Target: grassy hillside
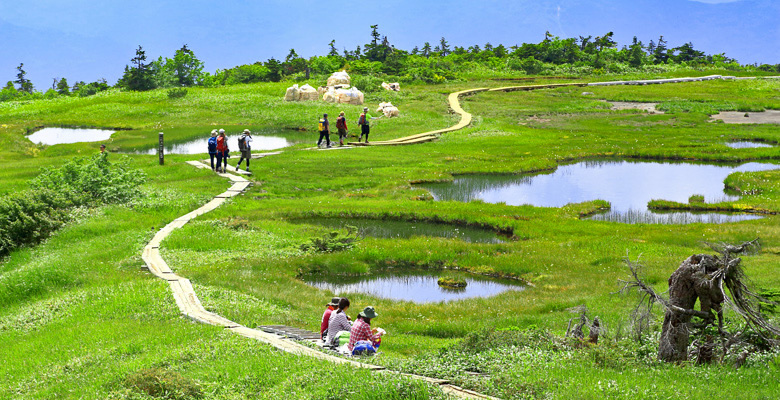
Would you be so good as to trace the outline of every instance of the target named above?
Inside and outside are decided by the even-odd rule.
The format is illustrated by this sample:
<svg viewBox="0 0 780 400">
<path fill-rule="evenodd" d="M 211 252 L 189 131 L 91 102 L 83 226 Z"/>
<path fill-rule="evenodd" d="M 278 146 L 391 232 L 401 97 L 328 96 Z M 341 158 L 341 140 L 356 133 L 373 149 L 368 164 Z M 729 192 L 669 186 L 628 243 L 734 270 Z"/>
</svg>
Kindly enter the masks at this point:
<svg viewBox="0 0 780 400">
<path fill-rule="evenodd" d="M 265 133 L 288 129 L 308 141 L 252 163 L 254 188 L 175 232 L 162 243 L 162 255 L 177 274 L 191 279 L 206 308 L 247 326 L 283 324 L 316 330 L 328 293 L 303 283 L 305 273 L 368 274 L 383 271 L 452 269 L 521 278 L 534 286 L 488 298 L 429 304 L 393 301 L 356 293 L 350 296 L 355 311 L 371 303 L 381 315 L 375 322 L 389 332 L 377 362 L 396 369 L 452 379 L 458 384 L 505 398 L 775 398 L 780 394 L 778 353 L 754 354 L 745 368 L 663 365 L 654 360 L 658 322 L 640 344 L 630 340 L 629 316 L 637 298 L 613 294 L 628 272 L 621 259 L 641 257 L 647 281 L 662 291 L 671 272 L 690 254 L 708 252 L 703 240 L 734 242 L 761 237 L 764 251 L 742 261 L 757 288 L 780 291 L 780 230 L 777 215 L 740 223 L 675 225 L 623 224 L 579 219 L 605 204 L 598 200 L 556 208 L 434 201 L 411 182 L 446 181 L 461 173 L 515 173 L 548 170 L 570 160 L 636 158 L 715 161 L 759 160 L 777 164 L 779 148 L 733 149 L 724 145 L 731 140 L 759 139 L 776 145 L 780 140 L 778 125 L 729 125 L 709 122 L 709 115 L 722 110 L 755 111 L 780 108 L 780 80 L 705 81 L 672 85 L 565 88 L 513 93 L 487 92 L 463 99 L 462 104 L 475 118 L 473 125 L 428 144 L 313 152 L 318 115 L 345 110 L 353 133 L 360 106 L 282 102 L 284 82 L 191 90 L 183 99 L 170 100 L 164 90 L 136 93 L 109 91 L 91 97 L 0 103 L 1 193 L 20 192 L 42 167 L 61 165 L 74 156 L 95 153 L 97 143 L 37 146 L 26 140 L 23 133 L 37 126 L 75 125 L 128 128 L 106 142 L 113 159 L 124 157 L 148 175 L 143 198 L 132 203 L 79 211 L 75 219 L 41 245 L 16 251 L 0 263 L 0 352 L 1 398 L 145 398 L 133 382 L 171 375 L 177 398 L 436 398 L 444 396 L 435 389 L 405 380 L 282 354 L 261 345 L 179 316 L 167 286 L 145 271 L 140 248 L 164 225 L 204 203 L 229 186 L 225 180 L 183 162 L 203 157 L 169 155 L 161 167 L 154 156 L 119 153 L 154 147 L 160 130 L 171 143 L 204 137 L 216 126 L 238 131 L 246 126 Z M 329 229 L 289 221 L 316 216 L 357 217 L 381 220 L 429 220 L 511 233 L 512 240 L 492 245 L 421 236 L 409 239 L 363 238 L 348 252 L 306 253 L 299 246 Z M 446 94 L 467 88 L 506 86 L 508 82 L 483 80 L 424 86 L 405 86 L 400 93 L 371 93 L 366 103 L 374 112 L 377 102 L 390 100 L 401 109 L 401 118 L 373 120 L 371 141 L 394 138 L 453 125 L 458 119 L 447 111 Z M 731 175 L 727 182 L 746 193 L 738 203 L 743 207 L 780 212 L 780 169 Z M 575 348 L 546 334 L 562 335 L 572 314 L 567 309 L 584 304 L 607 325 L 607 332 L 599 346 Z M 611 111 L 604 101 L 655 101 L 666 114 L 648 114 L 633 110 Z M 738 316 L 727 313 L 728 320 L 736 324 Z"/>
</svg>

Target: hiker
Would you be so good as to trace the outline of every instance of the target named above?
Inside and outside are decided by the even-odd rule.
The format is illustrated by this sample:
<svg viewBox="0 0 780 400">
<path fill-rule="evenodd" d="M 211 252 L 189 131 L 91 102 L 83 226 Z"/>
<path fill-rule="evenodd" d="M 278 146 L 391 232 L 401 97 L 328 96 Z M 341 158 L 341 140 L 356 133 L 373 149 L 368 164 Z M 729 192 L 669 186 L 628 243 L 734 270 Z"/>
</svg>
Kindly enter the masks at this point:
<svg viewBox="0 0 780 400">
<path fill-rule="evenodd" d="M 347 348 L 350 352 L 357 350 L 363 352 L 374 353 L 381 343 L 381 337 L 385 332 L 380 328 L 376 328 L 372 329 L 370 324 L 372 319 L 377 317 L 378 315 L 372 306 L 367 306 L 359 314 L 357 319 L 353 325 L 350 334 L 350 339 Z"/>
<path fill-rule="evenodd" d="M 334 343 L 334 339 L 339 338 L 339 333 L 343 331 L 350 332 L 352 328 L 352 325 L 345 311 L 350 307 L 350 301 L 346 298 L 340 298 L 337 309 L 331 313 L 328 324 L 328 331 L 325 343 L 326 345 L 330 345 L 334 344 L 338 347 L 339 343 Z"/>
<path fill-rule="evenodd" d="M 335 310 L 338 306 L 340 299 L 339 297 L 333 297 L 330 303 L 326 304 L 326 309 L 322 317 L 321 323 L 321 327 L 320 331 L 322 340 L 325 340 L 328 330 L 329 324 L 329 320 L 333 310 Z"/>
<path fill-rule="evenodd" d="M 241 153 L 241 156 L 238 163 L 236 167 L 236 171 L 238 171 L 243 160 L 246 159 L 246 171 L 249 172 L 249 167 L 251 156 L 251 147 L 250 143 L 252 142 L 251 131 L 245 128 L 242 134 L 238 140 L 238 146 Z"/>
<path fill-rule="evenodd" d="M 100 147 L 100 154 L 105 153 L 106 149 L 106 145 L 105 144 L 101 144 Z"/>
<path fill-rule="evenodd" d="M 327 118 L 328 114 L 323 114 L 323 118 L 319 120 L 319 131 L 320 135 L 317 144 L 318 148 L 321 145 L 323 138 L 326 138 L 327 147 L 330 148 L 331 146 L 331 142 L 329 138 L 329 123 Z"/>
<path fill-rule="evenodd" d="M 217 167 L 216 172 L 226 172 L 227 160 L 229 154 L 228 141 L 224 129 L 220 129 L 217 138 Z M 224 167 L 223 164 L 223 159 L 224 161 Z"/>
<path fill-rule="evenodd" d="M 366 143 L 368 143 L 368 138 L 370 129 L 369 124 L 370 115 L 368 115 L 368 107 L 363 107 L 363 113 L 359 116 L 358 124 L 361 128 L 361 133 L 357 143 L 359 143 L 364 134 L 366 138 Z"/>
<path fill-rule="evenodd" d="M 338 131 L 339 139 L 339 146 L 344 146 L 344 140 L 348 133 L 345 115 L 344 111 L 341 111 L 337 120 L 336 126 Z"/>
<path fill-rule="evenodd" d="M 213 129 L 211 132 L 211 136 L 208 140 L 207 145 L 208 143 L 208 152 L 210 159 L 212 172 L 215 170 L 215 166 L 214 162 L 217 154 L 217 130 Z"/>
</svg>

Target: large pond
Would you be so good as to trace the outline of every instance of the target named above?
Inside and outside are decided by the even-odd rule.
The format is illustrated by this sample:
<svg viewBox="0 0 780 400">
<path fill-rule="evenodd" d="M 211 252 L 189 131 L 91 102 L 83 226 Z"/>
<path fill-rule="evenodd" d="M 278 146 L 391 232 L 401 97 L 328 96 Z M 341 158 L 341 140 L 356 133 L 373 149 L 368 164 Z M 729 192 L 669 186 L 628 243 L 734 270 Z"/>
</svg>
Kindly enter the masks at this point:
<svg viewBox="0 0 780 400">
<path fill-rule="evenodd" d="M 289 220 L 293 223 L 308 224 L 327 227 L 333 229 L 341 229 L 350 226 L 357 227 L 359 235 L 381 238 L 403 239 L 418 236 L 438 237 L 452 239 L 457 239 L 472 243 L 500 243 L 504 242 L 493 232 L 475 228 L 453 226 L 455 225 L 421 222 L 395 221 L 349 218 L 308 218 L 310 219 Z"/>
<path fill-rule="evenodd" d="M 473 175 L 457 177 L 453 183 L 436 183 L 419 185 L 431 192 L 435 200 L 451 200 L 467 202 L 474 200 L 511 205 L 531 205 L 545 207 L 561 207 L 567 204 L 601 199 L 611 202 L 611 210 L 607 213 L 592 218 L 631 223 L 659 223 L 730 222 L 758 218 L 754 215 L 707 213 L 656 213 L 648 210 L 647 203 L 653 199 L 687 203 L 691 195 L 703 195 L 706 202 L 734 201 L 740 197 L 725 192 L 723 181 L 730 173 L 777 169 L 778 165 L 758 163 L 748 163 L 737 166 L 663 162 L 617 161 L 588 161 L 559 166 L 554 172 L 531 175 Z"/>
<path fill-rule="evenodd" d="M 466 280 L 467 284 L 465 288 L 455 290 L 443 288 L 438 285 L 438 278 L 442 275 L 434 273 L 410 273 L 399 274 L 373 274 L 369 276 L 320 278 L 310 277 L 304 279 L 308 284 L 323 290 L 329 290 L 338 295 L 346 295 L 350 293 L 362 293 L 386 299 L 421 303 L 444 302 L 472 298 L 493 296 L 511 290 L 520 291 L 526 288 L 520 281 L 504 279 L 493 279 L 465 274 L 455 275 Z M 454 276 L 449 271 L 445 276 Z"/>
<path fill-rule="evenodd" d="M 27 137 L 31 142 L 47 145 L 52 145 L 69 143 L 90 142 L 94 142 L 108 140 L 115 131 L 98 129 L 82 129 L 49 127 L 37 131 Z"/>
<path fill-rule="evenodd" d="M 207 143 L 209 135 L 204 137 L 180 143 L 165 144 L 165 154 L 200 154 L 208 152 Z M 300 141 L 298 141 L 279 136 L 275 136 L 253 135 L 253 140 L 250 144 L 253 151 L 265 151 L 274 150 L 290 146 Z M 231 152 L 237 152 L 239 148 L 238 145 L 238 139 L 240 135 L 228 136 L 228 146 Z M 143 154 L 157 154 L 157 147 L 139 152 Z"/>
</svg>

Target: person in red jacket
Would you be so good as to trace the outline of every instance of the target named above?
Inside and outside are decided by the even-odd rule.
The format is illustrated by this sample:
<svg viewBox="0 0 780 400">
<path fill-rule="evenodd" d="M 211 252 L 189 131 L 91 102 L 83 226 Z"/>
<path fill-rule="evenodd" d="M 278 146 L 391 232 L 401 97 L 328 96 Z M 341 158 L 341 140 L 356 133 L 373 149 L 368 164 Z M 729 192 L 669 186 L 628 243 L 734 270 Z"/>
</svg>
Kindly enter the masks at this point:
<svg viewBox="0 0 780 400">
<path fill-rule="evenodd" d="M 217 138 L 217 172 L 226 172 L 227 163 L 227 159 L 229 155 L 228 141 L 224 129 L 220 129 Z M 224 161 L 224 167 L 223 164 L 223 159 Z"/>
<path fill-rule="evenodd" d="M 344 140 L 348 133 L 346 122 L 345 114 L 342 110 L 337 118 L 336 125 L 338 131 L 340 147 L 344 145 Z"/>
<path fill-rule="evenodd" d="M 329 320 L 333 310 L 335 310 L 338 306 L 340 299 L 339 297 L 333 297 L 330 303 L 326 304 L 326 309 L 322 317 L 320 333 L 321 333 L 321 340 L 326 338 L 329 322 Z"/>
</svg>

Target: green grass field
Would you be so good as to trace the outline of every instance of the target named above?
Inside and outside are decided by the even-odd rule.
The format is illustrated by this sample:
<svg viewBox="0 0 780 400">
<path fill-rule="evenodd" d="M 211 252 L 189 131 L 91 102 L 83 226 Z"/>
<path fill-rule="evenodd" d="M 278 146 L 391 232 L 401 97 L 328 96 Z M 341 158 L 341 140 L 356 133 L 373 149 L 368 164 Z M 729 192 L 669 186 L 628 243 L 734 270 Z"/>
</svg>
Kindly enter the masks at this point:
<svg viewBox="0 0 780 400">
<path fill-rule="evenodd" d="M 443 398 L 439 390 L 413 381 L 284 354 L 269 347 L 181 317 L 166 284 L 147 272 L 140 257 L 142 246 L 166 223 L 200 206 L 229 186 L 225 179 L 183 163 L 203 156 L 167 155 L 165 167 L 157 165 L 157 156 L 117 154 L 155 147 L 159 130 L 173 143 L 204 137 L 216 126 L 238 131 L 246 126 L 264 132 L 295 129 L 303 142 L 252 163 L 254 188 L 178 230 L 162 243 L 161 254 L 175 272 L 190 279 L 206 308 L 246 326 L 281 324 L 317 330 L 324 303 L 333 295 L 305 284 L 300 277 L 307 273 L 356 274 L 400 270 L 457 270 L 521 278 L 534 287 L 487 298 L 427 304 L 386 300 L 359 293 L 351 294 L 352 314 L 370 303 L 381 314 L 374 322 L 389 331 L 376 362 L 394 369 L 450 379 L 462 386 L 503 398 L 604 398 L 617 399 L 722 398 L 774 399 L 780 396 L 780 354 L 759 352 L 737 371 L 730 365 L 665 365 L 654 360 L 659 321 L 640 344 L 630 340 L 629 316 L 637 298 L 614 294 L 628 273 L 622 258 L 641 259 L 647 281 L 663 292 L 668 276 L 688 255 L 709 252 L 703 241 L 737 242 L 761 237 L 763 252 L 743 258 L 743 264 L 757 288 L 780 291 L 780 226 L 777 215 L 740 223 L 675 225 L 623 224 L 579 219 L 603 205 L 599 200 L 556 208 L 434 201 L 411 182 L 446 181 L 466 173 L 518 173 L 554 169 L 558 163 L 586 159 L 653 159 L 779 162 L 779 148 L 731 149 L 726 141 L 755 139 L 779 144 L 779 125 L 729 125 L 709 122 L 709 115 L 723 110 L 752 111 L 780 108 L 780 79 L 700 82 L 651 86 L 575 87 L 506 93 L 486 92 L 462 99 L 463 108 L 474 115 L 473 125 L 426 144 L 313 152 L 318 115 L 346 110 L 352 132 L 360 107 L 281 101 L 286 82 L 190 90 L 185 99 L 169 100 L 163 90 L 140 93 L 109 91 L 92 97 L 0 103 L 1 194 L 23 190 L 41 168 L 60 165 L 75 156 L 96 153 L 97 143 L 39 146 L 23 137 L 30 127 L 69 125 L 133 128 L 116 134 L 107 143 L 113 159 L 124 157 L 148 175 L 143 198 L 132 203 L 79 211 L 77 218 L 40 245 L 15 251 L 0 263 L 0 398 L 152 398 L 134 388 L 131 377 L 159 374 L 180 377 L 168 387 L 171 398 L 247 399 L 254 398 L 336 399 Z M 317 253 L 300 251 L 300 245 L 329 230 L 320 226 L 291 223 L 289 219 L 342 216 L 389 220 L 426 220 L 512 233 L 513 240 L 492 244 L 420 236 L 409 239 L 364 238 L 345 252 Z M 379 141 L 446 127 L 458 122 L 445 103 L 448 93 L 469 88 L 507 86 L 507 81 L 478 80 L 437 85 L 405 86 L 400 93 L 374 93 L 366 98 L 373 115 L 377 102 L 390 100 L 401 109 L 401 118 L 375 120 L 370 140 Z M 780 169 L 731 175 L 725 183 L 746 193 L 732 208 L 780 212 Z M 608 327 L 598 346 L 574 348 L 560 340 L 572 315 L 567 309 L 583 304 Z M 648 114 L 633 110 L 611 111 L 604 101 L 654 101 L 665 114 Z M 739 316 L 727 312 L 727 319 L 737 325 Z"/>
</svg>

